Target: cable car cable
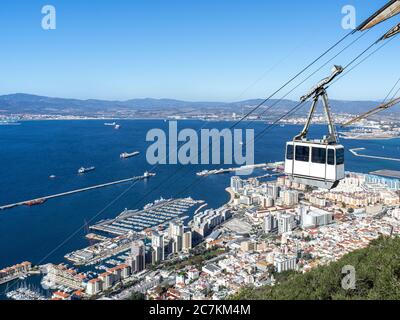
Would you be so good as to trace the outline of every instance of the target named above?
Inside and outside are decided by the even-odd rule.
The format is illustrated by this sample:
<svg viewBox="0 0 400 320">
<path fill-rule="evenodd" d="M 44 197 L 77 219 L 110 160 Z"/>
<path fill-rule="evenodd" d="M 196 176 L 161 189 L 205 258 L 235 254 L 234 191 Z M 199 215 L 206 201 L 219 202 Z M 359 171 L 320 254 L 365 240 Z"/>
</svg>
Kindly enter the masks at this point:
<svg viewBox="0 0 400 320">
<path fill-rule="evenodd" d="M 352 71 L 368 59 L 372 56 L 377 52 L 387 45 L 392 41 L 393 41 L 395 37 L 393 37 L 386 41 L 381 45 L 365 57 L 359 62 L 336 79 L 329 85 L 329 87 L 333 85 L 343 77 Z"/>
<path fill-rule="evenodd" d="M 354 30 L 349 33 L 343 37 L 327 50 L 299 72 L 268 97 L 265 99 L 254 108 L 247 113 L 239 120 L 230 127 L 229 129 L 231 129 L 235 127 L 247 118 L 261 107 L 273 97 L 283 89 L 286 87 L 312 66 L 320 60 L 351 35 L 355 33 L 358 30 Z"/>
<path fill-rule="evenodd" d="M 326 55 L 342 42 L 348 37 L 358 31 L 358 29 L 352 31 L 346 35 L 307 66 L 278 89 L 254 108 L 244 115 L 240 120 L 233 124 L 230 128 L 231 129 L 235 127 L 247 118 L 261 107 L 267 102 L 274 96 L 291 83 L 312 66 Z M 288 112 L 278 119 L 271 125 L 264 129 L 261 133 L 257 135 L 257 138 L 262 136 L 266 132 L 285 117 L 291 114 L 300 108 L 307 101 L 302 101 Z M 360 57 L 372 47 L 375 43 L 366 50 L 347 65 L 346 68 L 356 61 Z M 379 48 L 375 52 L 379 50 Z"/>
<path fill-rule="evenodd" d="M 260 134 L 258 134 L 254 140 L 255 141 L 266 133 L 266 132 L 274 127 L 274 125 L 281 121 L 283 119 L 297 111 L 297 110 L 301 108 L 303 103 L 299 103 L 281 117 L 275 121 L 274 122 L 271 126 L 266 127 Z M 364 54 L 374 46 L 377 42 L 375 42 L 371 45 L 355 58 L 350 61 L 344 68 L 345 69 L 352 65 L 355 61 L 356 61 Z M 352 69 L 350 69 L 350 70 L 337 79 L 329 85 L 328 85 L 326 89 L 327 89 L 333 84 L 338 81 L 345 75 L 349 73 Z M 375 53 L 384 46 L 381 46 L 376 50 L 372 53 Z M 361 63 L 366 60 L 364 60 L 359 63 L 360 65 Z M 387 42 L 383 43 L 387 45 Z"/>
<path fill-rule="evenodd" d="M 271 124 L 264 129 L 258 134 L 257 133 L 256 137 L 252 140 L 255 141 L 262 137 L 266 133 L 272 129 L 283 119 L 291 115 L 300 109 L 305 103 L 308 99 L 300 102 L 287 112 L 283 115 L 277 119 Z M 372 44 L 360 54 L 349 62 L 344 69 L 349 67 L 367 52 L 375 45 L 380 41 L 377 41 Z M 177 194 L 181 194 L 197 183 L 196 179 L 195 181 L 185 188 Z M 248 114 L 250 114 L 255 111 L 270 99 L 266 99 L 263 103 L 259 105 Z M 392 39 L 390 39 L 381 46 L 371 54 L 368 56 L 370 56 L 378 51 Z M 311 75 L 310 77 L 320 70 L 328 63 L 336 57 L 336 56 L 329 61 L 323 66 Z M 243 118 L 233 125 L 233 127 L 244 120 L 247 116 L 243 117 Z M 348 46 L 348 47 L 358 40 L 361 36 Z M 338 55 L 343 52 L 347 48 L 344 48 Z M 349 73 L 353 69 L 351 69 L 345 74 Z M 366 59 L 359 63 L 360 65 Z M 309 79 L 308 78 L 304 80 L 304 82 Z M 335 80 L 338 81 L 341 77 Z M 291 81 L 286 84 L 287 86 Z M 198 179 L 204 178 L 203 176 Z"/>
<path fill-rule="evenodd" d="M 322 54 L 303 69 L 288 81 L 272 94 L 240 119 L 229 128 L 231 130 L 246 119 L 246 118 L 257 110 L 274 96 L 291 83 L 312 66 L 320 60 L 325 56 L 346 39 L 357 31 L 353 30 L 347 34 L 338 41 Z M 171 179 L 171 177 L 175 175 L 184 168 L 182 167 L 176 170 L 173 174 L 169 175 L 167 179 L 166 179 L 153 189 L 154 190 L 158 189 L 162 185 Z M 153 192 L 151 189 L 143 198 L 139 200 L 136 204 L 140 202 Z M 159 166 L 157 165 L 150 170 L 153 170 Z"/>
<path fill-rule="evenodd" d="M 349 44 L 334 56 L 327 61 L 316 70 L 298 84 L 292 89 L 288 92 L 282 97 L 278 100 L 274 102 L 271 106 L 267 107 L 263 112 L 258 115 L 259 117 L 264 115 L 270 110 L 278 104 L 291 93 L 303 84 L 323 68 L 336 58 L 350 47 L 353 45 L 360 39 L 367 34 L 370 30 L 367 30 L 367 31 L 363 33 L 357 38 Z M 256 120 L 251 120 L 247 125 L 247 126 L 250 124 Z"/>
<path fill-rule="evenodd" d="M 385 103 L 389 97 L 390 95 L 395 89 L 397 85 L 398 83 L 399 85 L 400 79 L 400 78 L 399 78 L 392 88 L 387 95 L 383 101 L 383 103 Z M 395 92 L 391 100 L 397 95 L 398 91 L 396 92 Z M 399 89 L 400 91 L 400 88 Z"/>
</svg>

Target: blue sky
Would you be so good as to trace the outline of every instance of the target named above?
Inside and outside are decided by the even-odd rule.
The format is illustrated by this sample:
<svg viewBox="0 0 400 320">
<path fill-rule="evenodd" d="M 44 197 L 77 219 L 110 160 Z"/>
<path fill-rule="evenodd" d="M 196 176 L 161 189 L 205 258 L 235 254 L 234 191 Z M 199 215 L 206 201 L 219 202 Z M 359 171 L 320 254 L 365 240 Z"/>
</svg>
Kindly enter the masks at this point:
<svg viewBox="0 0 400 320">
<path fill-rule="evenodd" d="M 255 0 L 67 0 L 1 0 L 0 5 L 0 94 L 20 92 L 61 97 L 111 99 L 124 99 L 149 97 L 194 100 L 233 101 L 245 99 L 266 97 L 290 77 L 295 74 L 322 52 L 348 32 L 341 28 L 342 7 L 350 3 L 357 8 L 358 23 L 384 4 L 385 0 L 331 0 L 277 1 Z M 399 50 L 399 38 L 395 40 L 329 90 L 332 98 L 345 99 L 383 99 L 393 84 L 400 76 L 400 66 L 395 60 Z M 374 29 L 344 54 L 336 59 L 335 63 L 344 65 L 400 20 L 396 17 Z M 57 30 L 46 31 L 41 28 L 41 7 L 47 4 L 55 5 L 57 12 Z M 329 71 L 327 67 L 288 97 L 296 100 Z"/>
</svg>

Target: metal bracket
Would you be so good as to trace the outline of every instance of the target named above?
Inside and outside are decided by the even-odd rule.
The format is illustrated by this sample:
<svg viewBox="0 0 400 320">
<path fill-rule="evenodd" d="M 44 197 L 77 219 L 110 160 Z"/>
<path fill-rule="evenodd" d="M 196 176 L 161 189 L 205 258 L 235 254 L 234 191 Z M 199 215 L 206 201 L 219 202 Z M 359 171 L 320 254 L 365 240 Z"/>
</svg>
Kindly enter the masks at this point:
<svg viewBox="0 0 400 320">
<path fill-rule="evenodd" d="M 308 115 L 306 123 L 301 133 L 294 137 L 294 141 L 301 141 L 306 140 L 307 136 L 312 120 L 314 114 L 320 97 L 322 97 L 322 101 L 328 126 L 329 135 L 322 139 L 323 143 L 330 144 L 336 144 L 339 140 L 336 132 L 335 127 L 332 116 L 327 93 L 325 87 L 331 82 L 340 74 L 345 70 L 340 66 L 334 66 L 332 73 L 332 75 L 326 78 L 319 82 L 316 86 L 312 88 L 310 92 L 301 98 L 301 101 L 306 102 L 309 98 L 313 98 L 312 104 Z"/>
</svg>

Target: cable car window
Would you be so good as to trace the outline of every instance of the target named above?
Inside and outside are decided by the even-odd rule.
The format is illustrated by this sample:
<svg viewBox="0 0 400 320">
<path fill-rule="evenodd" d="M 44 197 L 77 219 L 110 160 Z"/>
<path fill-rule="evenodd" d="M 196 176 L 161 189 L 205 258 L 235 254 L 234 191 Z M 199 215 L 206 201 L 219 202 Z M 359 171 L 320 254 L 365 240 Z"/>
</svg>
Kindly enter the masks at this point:
<svg viewBox="0 0 400 320">
<path fill-rule="evenodd" d="M 312 161 L 313 163 L 324 164 L 326 163 L 326 149 L 324 148 L 312 148 Z"/>
<path fill-rule="evenodd" d="M 335 151 L 332 149 L 328 149 L 328 157 L 327 161 L 328 165 L 335 165 Z"/>
<path fill-rule="evenodd" d="M 294 149 L 293 145 L 287 145 L 287 149 L 286 158 L 288 160 L 293 160 L 294 156 Z"/>
<path fill-rule="evenodd" d="M 309 162 L 309 158 L 310 148 L 305 146 L 296 146 L 295 160 L 298 161 Z"/>
<path fill-rule="evenodd" d="M 344 164 L 344 150 L 342 147 L 341 149 L 337 149 L 336 154 L 336 163 L 337 165 L 341 165 Z"/>
</svg>

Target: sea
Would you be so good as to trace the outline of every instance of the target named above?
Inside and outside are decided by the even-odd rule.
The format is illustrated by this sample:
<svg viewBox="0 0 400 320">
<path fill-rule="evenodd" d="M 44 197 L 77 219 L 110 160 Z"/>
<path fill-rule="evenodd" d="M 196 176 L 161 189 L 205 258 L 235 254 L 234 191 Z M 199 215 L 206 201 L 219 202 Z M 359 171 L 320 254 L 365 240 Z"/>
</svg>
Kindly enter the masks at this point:
<svg viewBox="0 0 400 320">
<path fill-rule="evenodd" d="M 66 262 L 63 257 L 67 253 L 89 245 L 86 235 L 89 226 L 103 219 L 115 217 L 125 209 L 140 209 L 148 203 L 161 198 L 190 197 L 207 202 L 209 208 L 216 208 L 229 201 L 229 196 L 225 190 L 229 185 L 232 174 L 215 175 L 202 178 L 196 177 L 196 172 L 224 167 L 233 167 L 237 165 L 160 165 L 155 168 L 146 161 L 146 151 L 153 142 L 146 142 L 146 134 L 153 129 L 161 129 L 168 133 L 169 122 L 162 120 L 118 120 L 121 126 L 118 131 L 112 126 L 105 126 L 103 120 L 23 121 L 19 126 L 0 126 L 0 206 L 76 189 L 141 175 L 146 171 L 156 172 L 156 177 L 134 183 L 126 183 L 49 200 L 40 206 L 22 206 L 0 212 L 0 269 L 26 260 L 38 264 Z M 400 170 L 400 162 L 355 157 L 348 150 L 352 148 L 366 148 L 361 154 L 400 158 L 400 139 L 385 140 L 340 140 L 346 148 L 346 170 L 366 173 L 381 169 Z M 297 125 L 276 126 L 255 141 L 255 163 L 283 161 L 286 143 L 303 128 Z M 235 122 L 221 121 L 210 122 L 183 120 L 178 122 L 178 130 L 189 128 L 197 130 L 204 128 L 223 130 L 231 127 Z M 264 121 L 240 123 L 237 128 L 254 129 L 257 136 L 267 125 Z M 310 132 L 311 136 L 317 138 L 327 133 L 327 126 L 315 125 Z M 128 159 L 120 159 L 120 153 L 138 151 L 141 155 Z M 78 176 L 77 170 L 81 167 L 95 166 L 96 170 Z M 55 175 L 56 179 L 50 179 L 49 175 Z M 266 174 L 259 171 L 253 175 Z"/>
</svg>

